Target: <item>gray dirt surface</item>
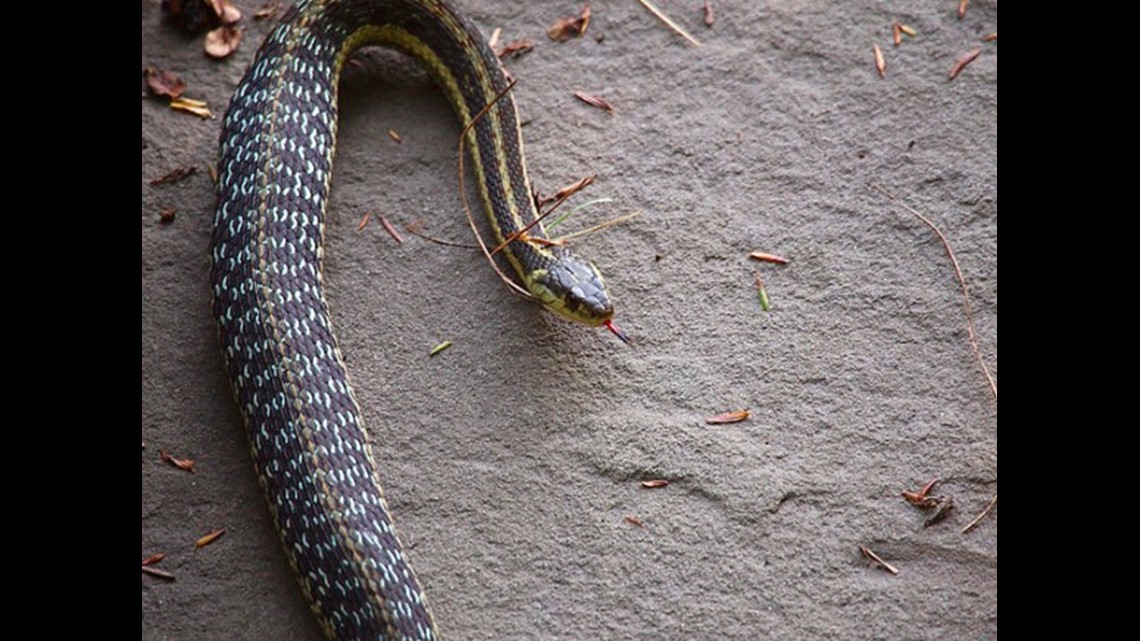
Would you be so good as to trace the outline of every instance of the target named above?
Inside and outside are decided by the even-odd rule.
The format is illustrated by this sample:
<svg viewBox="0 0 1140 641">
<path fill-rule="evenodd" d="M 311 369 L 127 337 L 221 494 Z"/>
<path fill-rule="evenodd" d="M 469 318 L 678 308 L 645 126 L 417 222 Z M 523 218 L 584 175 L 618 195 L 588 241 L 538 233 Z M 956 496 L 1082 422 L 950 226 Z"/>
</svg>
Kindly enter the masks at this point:
<svg viewBox="0 0 1140 641">
<path fill-rule="evenodd" d="M 482 30 L 535 39 L 535 50 L 507 63 L 515 77 L 532 179 L 545 194 L 592 173 L 598 181 L 568 205 L 606 197 L 563 223 L 569 232 L 641 209 L 640 217 L 573 242 L 604 271 L 634 346 L 554 317 L 507 291 L 479 253 L 407 238 L 397 245 L 376 222 L 381 213 L 398 226 L 420 219 L 433 236 L 471 242 L 455 180 L 458 124 L 441 94 L 411 62 L 384 51 L 362 51 L 342 82 L 340 139 L 327 230 L 326 290 L 395 518 L 446 639 L 989 639 L 997 636 L 997 511 L 965 535 L 960 530 L 997 492 L 997 405 L 969 345 L 962 294 L 942 245 L 918 219 L 873 187 L 880 186 L 933 220 L 949 238 L 969 287 L 982 357 L 997 374 L 997 43 L 981 39 L 997 29 L 996 2 L 973 2 L 962 20 L 953 1 L 757 2 L 714 0 L 715 25 L 703 25 L 701 0 L 659 0 L 658 5 L 704 43 L 692 47 L 633 0 L 595 2 L 587 37 L 558 45 L 544 36 L 550 22 L 578 11 L 582 3 L 458 0 Z M 141 62 L 177 72 L 219 118 L 206 121 L 142 99 L 142 555 L 164 551 L 174 583 L 142 576 L 142 639 L 321 639 L 321 634 L 288 568 L 257 483 L 209 314 L 208 256 L 215 193 L 205 167 L 216 160 L 220 115 L 271 22 L 250 19 L 261 3 L 243 4 L 244 42 L 229 60 L 204 56 L 201 42 L 163 22 L 158 0 L 143 0 Z M 937 526 L 899 496 L 935 477 L 957 508 Z M 753 413 L 746 422 L 713 426 L 705 418 L 744 407 Z M 178 183 L 154 186 L 149 181 L 187 164 L 200 170 Z M 871 565 L 858 551 L 864 544 L 901 570 L 897 577 Z M 946 76 L 958 56 L 977 47 L 982 54 L 952 82 Z M 575 90 L 600 95 L 616 107 L 608 114 L 572 97 Z M 161 462 L 159 450 L 197 461 L 192 475 Z M 919 32 L 894 48 L 890 24 L 898 19 Z M 786 255 L 787 267 L 750 261 L 752 250 Z M 763 275 L 773 308 L 761 312 L 753 278 Z M 193 540 L 220 527 L 227 533 L 210 546 L 195 550 Z M 886 78 L 875 72 L 872 44 L 884 51 Z M 446 339 L 455 345 L 431 360 L 427 351 Z M 666 488 L 643 489 L 645 479 L 669 479 Z"/>
</svg>

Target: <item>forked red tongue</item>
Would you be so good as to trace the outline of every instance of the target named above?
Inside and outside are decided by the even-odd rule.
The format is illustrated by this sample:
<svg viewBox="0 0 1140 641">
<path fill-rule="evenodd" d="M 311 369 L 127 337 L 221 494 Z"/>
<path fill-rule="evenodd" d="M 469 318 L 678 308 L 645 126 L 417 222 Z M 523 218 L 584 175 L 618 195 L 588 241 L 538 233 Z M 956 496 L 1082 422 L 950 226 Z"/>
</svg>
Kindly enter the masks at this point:
<svg viewBox="0 0 1140 641">
<path fill-rule="evenodd" d="M 604 324 L 609 330 L 627 345 L 631 343 L 630 339 L 626 333 L 611 320 L 606 320 Z"/>
</svg>

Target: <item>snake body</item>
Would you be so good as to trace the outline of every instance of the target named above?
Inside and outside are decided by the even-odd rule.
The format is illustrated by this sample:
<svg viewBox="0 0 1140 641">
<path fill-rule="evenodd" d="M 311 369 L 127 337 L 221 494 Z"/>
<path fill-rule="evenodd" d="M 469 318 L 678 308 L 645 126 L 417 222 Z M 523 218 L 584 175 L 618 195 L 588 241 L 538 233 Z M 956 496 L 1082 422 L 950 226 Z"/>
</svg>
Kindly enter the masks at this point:
<svg viewBox="0 0 1140 641">
<path fill-rule="evenodd" d="M 498 61 L 476 28 L 443 0 L 303 0 L 288 11 L 263 44 L 232 98 L 222 129 L 217 208 L 211 244 L 213 304 L 228 371 L 247 428 L 255 466 L 287 556 L 322 627 L 331 639 L 435 639 L 439 636 L 422 592 L 397 536 L 378 481 L 377 468 L 334 334 L 321 283 L 325 210 L 329 192 L 337 122 L 337 82 L 344 63 L 355 48 L 377 44 L 397 49 L 419 60 L 443 90 L 464 125 L 495 102 L 464 134 L 482 201 L 507 258 L 529 291 L 556 312 L 594 326 L 609 321 L 614 312 L 598 269 L 561 247 L 546 243 L 541 223 L 521 233 L 537 214 L 524 164 L 516 108 Z"/>
</svg>

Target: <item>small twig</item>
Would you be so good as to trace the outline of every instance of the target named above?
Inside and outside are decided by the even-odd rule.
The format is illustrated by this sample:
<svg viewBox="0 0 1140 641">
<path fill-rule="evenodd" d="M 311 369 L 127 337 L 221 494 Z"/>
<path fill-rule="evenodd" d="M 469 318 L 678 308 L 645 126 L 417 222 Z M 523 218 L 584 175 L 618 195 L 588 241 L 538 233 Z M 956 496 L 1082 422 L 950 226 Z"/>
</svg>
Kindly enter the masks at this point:
<svg viewBox="0 0 1140 641">
<path fill-rule="evenodd" d="M 875 553 L 865 546 L 859 545 L 859 549 L 864 556 L 869 559 L 878 566 L 886 570 L 895 575 L 899 574 L 899 570 L 882 559 Z"/>
<path fill-rule="evenodd" d="M 479 249 L 478 245 L 467 244 L 436 238 L 423 233 L 416 227 L 409 223 L 405 225 L 405 229 L 410 233 L 427 241 L 446 246 L 470 249 Z"/>
<path fill-rule="evenodd" d="M 634 212 L 599 224 L 586 229 L 561 236 L 557 240 L 560 242 L 564 242 L 570 239 L 598 231 L 611 226 L 618 224 L 642 214 L 644 210 L 639 210 Z"/>
<path fill-rule="evenodd" d="M 591 174 L 559 190 L 553 196 L 541 198 L 538 204 L 540 207 L 555 201 L 564 200 L 578 191 L 594 183 L 596 178 L 596 174 Z"/>
<path fill-rule="evenodd" d="M 967 524 L 961 531 L 963 533 L 967 532 L 978 524 L 993 508 L 996 505 L 997 497 L 996 493 L 981 513 Z"/>
<path fill-rule="evenodd" d="M 505 88 L 491 101 L 477 113 L 461 132 L 458 145 L 458 164 L 459 190 L 462 198 L 467 219 L 481 249 L 494 270 L 505 283 L 514 290 L 527 298 L 535 298 L 532 294 L 506 276 L 495 262 L 493 256 L 488 250 L 479 233 L 470 209 L 469 203 L 466 193 L 464 175 L 464 146 L 467 133 L 493 106 L 515 86 L 516 80 L 511 80 Z"/>
<path fill-rule="evenodd" d="M 947 239 L 935 224 L 916 210 L 898 199 L 884 188 L 873 182 L 869 185 L 878 191 L 926 224 L 938 237 L 951 261 L 962 292 L 966 317 L 969 340 L 976 358 L 991 389 L 993 396 L 997 399 L 997 391 L 996 384 L 982 356 L 976 337 L 975 325 L 967 286 L 957 260 Z"/>
<path fill-rule="evenodd" d="M 670 28 L 696 46 L 702 46 L 700 42 L 664 14 L 648 0 L 638 0 L 641 4 L 663 22 Z"/>
</svg>

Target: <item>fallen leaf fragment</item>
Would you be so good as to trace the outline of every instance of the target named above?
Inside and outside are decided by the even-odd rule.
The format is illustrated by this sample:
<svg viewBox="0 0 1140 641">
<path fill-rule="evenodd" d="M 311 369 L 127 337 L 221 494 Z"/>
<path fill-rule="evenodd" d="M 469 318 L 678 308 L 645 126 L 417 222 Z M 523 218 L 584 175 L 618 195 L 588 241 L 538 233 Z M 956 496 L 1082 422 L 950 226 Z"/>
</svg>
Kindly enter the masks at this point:
<svg viewBox="0 0 1140 641">
<path fill-rule="evenodd" d="M 150 180 L 150 185 L 156 185 L 175 182 L 194 174 L 198 169 L 194 166 L 177 167 L 161 177 Z"/>
<path fill-rule="evenodd" d="M 226 25 L 233 24 L 240 20 L 242 14 L 236 7 L 227 0 L 208 0 L 221 23 Z"/>
<path fill-rule="evenodd" d="M 993 32 L 993 33 L 988 34 L 983 37 L 983 41 L 989 42 L 992 41 L 996 41 L 997 39 L 997 32 Z"/>
<path fill-rule="evenodd" d="M 211 180 L 214 184 L 218 184 L 218 179 L 219 177 L 217 168 L 214 163 L 206 164 L 207 171 L 209 175 Z"/>
<path fill-rule="evenodd" d="M 899 574 L 899 570 L 894 567 L 882 559 L 875 553 L 865 546 L 859 545 L 859 549 L 862 554 L 873 562 L 876 566 L 886 570 L 895 575 Z"/>
<path fill-rule="evenodd" d="M 370 220 L 371 214 L 366 212 L 356 227 L 356 231 L 362 231 L 366 226 Z"/>
<path fill-rule="evenodd" d="M 398 231 L 396 229 L 384 216 L 380 216 L 380 220 L 382 225 L 385 229 L 397 242 L 402 243 L 404 242 Z"/>
<path fill-rule="evenodd" d="M 270 2 L 265 4 L 255 12 L 254 11 L 253 18 L 259 20 L 271 17 L 276 14 L 280 7 L 279 2 Z"/>
<path fill-rule="evenodd" d="M 177 458 L 160 449 L 159 453 L 161 459 L 165 462 L 185 471 L 192 472 L 195 465 L 195 460 Z"/>
<path fill-rule="evenodd" d="M 940 480 L 936 478 L 928 482 L 919 492 L 902 491 L 901 495 L 910 504 L 922 507 L 932 507 L 937 504 L 938 500 L 927 495 Z"/>
<path fill-rule="evenodd" d="M 501 27 L 496 27 L 493 31 L 490 37 L 487 42 L 488 46 L 493 50 L 495 50 L 498 44 L 502 31 Z"/>
<path fill-rule="evenodd" d="M 754 275 L 754 279 L 758 297 L 762 310 L 766 312 L 770 310 L 770 300 L 761 277 L 757 271 Z"/>
<path fill-rule="evenodd" d="M 584 36 L 587 29 L 591 13 L 590 4 L 586 4 L 578 17 L 570 18 L 562 18 L 553 23 L 548 30 L 548 37 L 552 40 L 559 42 L 565 42 L 572 38 Z"/>
<path fill-rule="evenodd" d="M 923 527 L 925 528 L 935 524 L 945 519 L 954 508 L 954 503 L 952 497 L 948 497 L 940 503 L 939 510 L 924 522 Z"/>
<path fill-rule="evenodd" d="M 164 570 L 146 565 L 142 565 L 142 571 L 143 573 L 159 578 L 174 581 L 176 576 Z"/>
<path fill-rule="evenodd" d="M 203 536 L 196 540 L 195 545 L 196 548 L 201 548 L 212 543 L 225 534 L 225 528 L 213 531 Z"/>
<path fill-rule="evenodd" d="M 877 44 L 873 46 L 873 50 L 876 68 L 880 76 L 885 78 L 885 62 L 881 50 Z"/>
<path fill-rule="evenodd" d="M 402 140 L 398 133 L 391 129 L 389 129 L 388 132 L 389 137 L 398 144 L 402 144 Z"/>
<path fill-rule="evenodd" d="M 642 487 L 652 489 L 665 487 L 670 483 L 666 480 L 662 479 L 653 479 L 651 480 L 645 480 L 640 483 Z"/>
<path fill-rule="evenodd" d="M 744 409 L 725 413 L 706 419 L 706 424 L 712 425 L 738 423 L 748 419 L 751 415 L 750 410 Z"/>
<path fill-rule="evenodd" d="M 173 109 L 188 112 L 206 119 L 213 118 L 213 115 L 209 109 L 207 103 L 203 101 L 186 98 L 179 98 L 171 101 L 170 106 Z"/>
<path fill-rule="evenodd" d="M 605 110 L 612 113 L 615 109 L 605 100 L 599 97 L 594 96 L 575 90 L 574 95 L 581 100 L 592 106 Z"/>
<path fill-rule="evenodd" d="M 511 41 L 505 44 L 502 47 L 495 50 L 496 54 L 499 58 L 518 57 L 527 52 L 532 51 L 535 45 L 534 41 L 528 38 Z"/>
<path fill-rule="evenodd" d="M 899 24 L 899 29 L 904 33 L 910 37 L 916 37 L 917 33 L 913 28 L 907 25 L 903 24 Z"/>
<path fill-rule="evenodd" d="M 767 262 L 784 265 L 790 263 L 789 259 L 776 255 L 764 252 L 751 252 L 749 257 L 759 261 Z"/>
<path fill-rule="evenodd" d="M 439 344 L 432 349 L 429 354 L 429 357 L 433 357 L 453 345 L 452 341 L 445 341 Z"/>
<path fill-rule="evenodd" d="M 163 560 L 165 556 L 165 553 L 156 553 L 142 560 L 142 565 L 145 566 L 155 564 Z"/>
<path fill-rule="evenodd" d="M 180 97 L 185 89 L 185 82 L 178 76 L 172 72 L 164 70 L 160 70 L 151 66 L 144 68 L 144 75 L 146 79 L 147 85 L 152 94 L 173 99 Z"/>
<path fill-rule="evenodd" d="M 171 208 L 165 208 L 159 212 L 159 219 L 160 223 L 164 224 L 168 224 L 173 222 L 175 218 L 175 210 Z"/>
<path fill-rule="evenodd" d="M 216 28 L 206 35 L 205 42 L 205 50 L 207 54 L 216 59 L 222 59 L 228 57 L 237 48 L 241 41 L 242 37 L 242 31 L 236 27 L 227 25 Z"/>
<path fill-rule="evenodd" d="M 952 80 L 956 78 L 963 69 L 975 59 L 977 58 L 981 51 L 981 49 L 975 49 L 961 55 L 955 62 L 949 73 L 949 79 Z"/>
<path fill-rule="evenodd" d="M 959 19 L 964 18 L 968 4 L 968 0 L 959 0 L 957 11 L 957 15 Z"/>
<path fill-rule="evenodd" d="M 704 23 L 709 27 L 713 26 L 714 22 L 714 15 L 713 8 L 711 4 L 710 0 L 704 0 Z"/>
<path fill-rule="evenodd" d="M 548 203 L 565 200 L 582 189 L 594 183 L 596 179 L 596 175 L 590 175 L 579 180 L 574 183 L 559 190 L 551 196 L 540 198 L 538 203 L 540 208 Z"/>
<path fill-rule="evenodd" d="M 901 45 L 901 30 L 900 26 L 898 22 L 894 22 L 892 25 L 892 38 L 894 46 L 897 47 Z"/>
<path fill-rule="evenodd" d="M 625 516 L 624 519 L 626 522 L 636 526 L 643 529 L 646 527 L 643 521 L 635 516 Z"/>
</svg>

